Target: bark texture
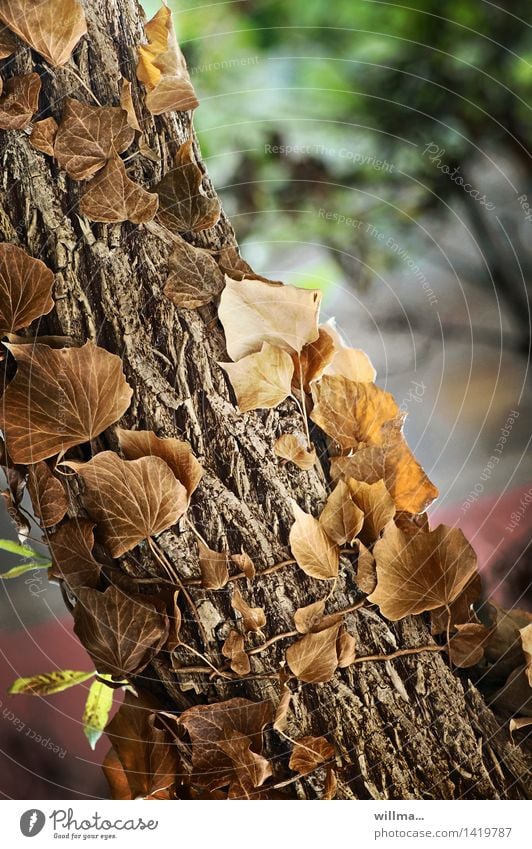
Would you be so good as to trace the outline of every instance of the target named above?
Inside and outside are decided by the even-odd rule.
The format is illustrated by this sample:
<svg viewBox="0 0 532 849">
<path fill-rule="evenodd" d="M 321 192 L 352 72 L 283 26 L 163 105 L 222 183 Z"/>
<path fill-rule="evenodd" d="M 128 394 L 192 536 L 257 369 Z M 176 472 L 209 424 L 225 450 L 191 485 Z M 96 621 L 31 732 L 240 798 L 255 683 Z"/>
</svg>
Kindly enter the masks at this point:
<svg viewBox="0 0 532 849">
<path fill-rule="evenodd" d="M 81 340 L 91 339 L 122 357 L 127 380 L 134 390 L 133 403 L 122 424 L 187 439 L 206 471 L 192 502 L 190 517 L 212 548 L 238 553 L 243 545 L 260 570 L 291 556 L 286 542 L 292 521 L 289 497 L 315 515 L 326 497 L 327 483 L 322 471 L 304 472 L 280 465 L 273 452 L 273 443 L 280 434 L 302 426 L 291 401 L 271 412 L 238 414 L 225 377 L 215 361 L 227 359 L 215 308 L 179 312 L 162 294 L 172 241 L 158 226 L 91 224 L 78 213 L 80 185 L 66 176 L 52 159 L 34 150 L 24 132 L 0 132 L 0 239 L 21 245 L 56 271 L 56 311 L 41 321 L 40 332 L 67 334 Z M 289 731 L 294 736 L 327 734 L 335 743 L 339 758 L 339 798 L 403 799 L 412 798 L 523 798 L 530 794 L 525 760 L 472 685 L 452 674 L 441 655 L 426 653 L 384 662 L 366 663 L 338 671 L 332 683 L 299 686 Z M 160 153 L 160 164 L 138 156 L 128 163 L 131 176 L 149 189 L 166 173 L 176 148 L 191 132 L 187 115 L 150 116 L 142 104 L 143 93 L 135 81 L 136 48 L 143 36 L 139 8 L 134 0 L 85 0 L 89 36 L 81 41 L 68 68 L 52 69 L 27 47 L 10 66 L 9 74 L 37 70 L 42 76 L 41 108 L 59 120 L 65 94 L 91 103 L 73 68 L 102 105 L 118 105 L 120 77 L 130 78 L 151 147 Z M 264 637 L 255 639 L 257 644 L 293 627 L 294 610 L 323 596 L 323 589 L 292 565 L 252 582 L 238 581 L 238 587 L 249 604 L 264 606 L 268 619 Z M 255 700 L 280 697 L 275 679 L 229 682 L 194 673 L 176 676 L 160 661 L 149 669 L 147 685 L 177 711 L 195 703 L 243 696 Z M 391 625 L 373 609 L 361 609 L 347 616 L 348 629 L 357 636 L 359 655 L 430 644 L 428 628 L 420 617 Z M 216 593 L 190 588 L 210 642 L 204 646 L 189 608 L 183 607 L 186 639 L 208 656 L 220 659 L 220 647 L 235 617 L 229 601 L 235 583 Z M 197 540 L 184 522 L 157 542 L 183 577 L 198 577 Z M 270 728 L 265 735 L 265 754 L 272 759 L 279 782 L 294 775 L 287 770 L 289 744 Z M 145 543 L 119 562 L 126 573 L 138 575 L 162 574 Z M 235 243 L 234 231 L 223 215 L 217 227 L 188 240 L 213 249 Z M 348 564 L 327 609 L 332 611 L 350 606 L 360 598 Z M 253 672 L 276 670 L 291 639 L 284 639 L 254 657 Z M 323 778 L 318 775 L 285 786 L 285 792 L 297 798 L 320 798 Z M 111 432 L 94 447 L 117 447 Z M 197 666 L 199 660 L 190 653 L 188 665 Z M 213 193 L 207 176 L 204 188 Z"/>
</svg>

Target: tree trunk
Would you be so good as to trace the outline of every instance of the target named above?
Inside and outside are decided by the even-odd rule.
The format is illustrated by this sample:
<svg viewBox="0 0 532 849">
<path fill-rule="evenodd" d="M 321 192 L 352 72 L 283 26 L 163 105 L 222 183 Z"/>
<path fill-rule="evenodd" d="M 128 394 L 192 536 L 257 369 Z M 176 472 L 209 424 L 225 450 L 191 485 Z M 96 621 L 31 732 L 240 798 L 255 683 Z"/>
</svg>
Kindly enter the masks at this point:
<svg viewBox="0 0 532 849">
<path fill-rule="evenodd" d="M 227 359 L 215 308 L 179 311 L 162 295 L 171 243 L 163 230 L 148 226 L 93 224 L 78 214 L 79 184 L 62 174 L 52 159 L 34 150 L 24 132 L 0 132 L 1 179 L 0 240 L 18 243 L 56 271 L 56 310 L 41 321 L 39 332 L 70 335 L 81 340 L 91 339 L 122 358 L 126 378 L 135 393 L 125 420 L 125 426 L 152 429 L 158 434 L 187 439 L 206 471 L 190 507 L 192 521 L 213 549 L 248 552 L 259 570 L 291 556 L 286 542 L 292 522 L 290 497 L 315 516 L 326 496 L 327 482 L 322 470 L 305 472 L 279 464 L 271 446 L 280 433 L 302 428 L 298 412 L 291 400 L 271 411 L 241 415 L 236 410 L 226 378 L 215 362 Z M 469 681 L 452 673 L 440 654 L 429 652 L 383 662 L 363 663 L 338 671 L 331 683 L 299 686 L 289 727 L 290 736 L 327 734 L 335 742 L 339 771 L 338 799 L 476 798 L 488 799 L 528 797 L 525 760 Z M 84 3 L 89 30 L 66 69 L 53 69 L 28 48 L 17 55 L 13 73 L 39 72 L 43 79 L 42 106 L 59 121 L 65 94 L 90 102 L 89 94 L 69 68 L 73 68 L 102 105 L 118 105 L 120 76 L 131 79 L 150 145 L 162 156 L 159 165 L 137 156 L 128 165 L 131 176 L 149 189 L 170 167 L 176 149 L 190 134 L 187 114 L 152 117 L 143 106 L 143 92 L 135 80 L 136 48 L 143 38 L 142 19 L 136 0 L 93 0 Z M 198 673 L 176 676 L 162 660 L 145 673 L 145 683 L 174 709 L 240 696 L 254 700 L 279 699 L 279 683 L 272 678 L 226 681 Z M 266 608 L 266 632 L 256 643 L 293 629 L 293 610 L 319 598 L 319 588 L 293 565 L 238 586 L 249 604 Z M 390 624 L 372 607 L 352 612 L 346 620 L 361 655 L 425 645 L 432 640 L 422 616 Z M 202 652 L 220 658 L 220 628 L 235 616 L 230 604 L 232 584 L 217 593 L 190 587 L 210 642 L 206 647 L 191 616 L 185 626 L 188 640 Z M 197 543 L 188 525 L 183 523 L 160 536 L 157 543 L 184 578 L 198 576 Z M 274 778 L 281 782 L 289 777 L 287 741 L 270 729 L 265 733 L 265 753 L 274 763 Z M 162 574 L 146 543 L 119 561 L 128 574 Z M 216 227 L 187 239 L 212 249 L 236 243 L 231 225 L 223 215 Z M 361 598 L 353 581 L 341 578 L 329 603 L 330 611 L 346 608 Z M 278 667 L 289 640 L 279 640 L 255 657 L 254 672 Z M 322 785 L 312 776 L 286 785 L 285 792 L 296 798 L 320 798 Z M 118 447 L 111 432 L 98 439 L 96 449 Z M 213 195 L 207 175 L 203 186 Z"/>
</svg>

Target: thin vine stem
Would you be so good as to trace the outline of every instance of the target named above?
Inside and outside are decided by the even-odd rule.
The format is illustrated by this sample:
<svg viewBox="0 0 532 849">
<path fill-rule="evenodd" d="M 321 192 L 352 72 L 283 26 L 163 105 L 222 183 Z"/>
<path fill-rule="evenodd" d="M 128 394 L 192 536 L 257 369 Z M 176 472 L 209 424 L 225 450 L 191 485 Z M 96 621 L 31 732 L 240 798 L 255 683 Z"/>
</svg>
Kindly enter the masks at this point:
<svg viewBox="0 0 532 849">
<path fill-rule="evenodd" d="M 98 107 L 103 108 L 101 103 L 96 96 L 83 80 L 76 72 L 73 68 L 68 65 L 64 65 L 64 69 L 77 79 L 79 83 L 86 91 L 91 97 L 94 101 Z"/>
</svg>

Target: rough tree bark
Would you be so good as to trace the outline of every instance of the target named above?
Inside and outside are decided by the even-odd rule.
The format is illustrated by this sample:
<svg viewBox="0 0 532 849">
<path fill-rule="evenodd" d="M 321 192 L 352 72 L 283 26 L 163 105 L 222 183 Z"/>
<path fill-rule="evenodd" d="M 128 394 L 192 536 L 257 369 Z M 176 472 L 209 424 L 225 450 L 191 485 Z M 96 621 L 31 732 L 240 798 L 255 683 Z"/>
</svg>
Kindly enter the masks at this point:
<svg viewBox="0 0 532 849">
<path fill-rule="evenodd" d="M 24 132 L 0 133 L 0 239 L 20 244 L 55 270 L 57 309 L 40 323 L 39 333 L 58 333 L 94 341 L 122 357 L 126 377 L 135 392 L 124 426 L 154 429 L 158 434 L 188 439 L 206 471 L 190 507 L 193 521 L 212 548 L 239 552 L 242 545 L 260 569 L 291 556 L 286 543 L 292 520 L 289 497 L 315 516 L 327 493 L 326 476 L 320 471 L 305 472 L 278 463 L 271 448 L 277 435 L 302 426 L 292 401 L 265 413 L 238 414 L 225 376 L 215 361 L 227 359 L 215 308 L 179 312 L 162 294 L 171 242 L 150 226 L 92 224 L 78 214 L 79 184 L 67 178 L 52 159 L 34 150 Z M 454 675 L 440 655 L 426 653 L 379 663 L 366 663 L 338 671 L 331 683 L 300 686 L 291 726 L 298 734 L 330 734 L 335 741 L 340 761 L 338 799 L 452 798 L 522 798 L 530 795 L 525 760 L 467 678 Z M 130 78 L 152 148 L 160 153 L 159 165 L 137 156 L 127 164 L 133 177 L 149 188 L 170 168 L 173 153 L 191 132 L 187 115 L 150 116 L 142 104 L 142 92 L 135 80 L 136 48 L 143 37 L 141 14 L 136 0 L 91 0 L 85 3 L 89 34 L 77 47 L 70 65 L 103 105 L 118 105 L 120 76 Z M 145 684 L 176 710 L 195 703 L 243 696 L 255 700 L 280 697 L 277 683 L 270 679 L 233 682 L 209 679 L 203 674 L 189 674 L 183 682 L 159 661 L 144 674 Z M 292 566 L 241 587 L 248 602 L 265 607 L 268 617 L 265 639 L 293 628 L 293 610 L 316 599 L 312 582 Z M 432 640 L 421 616 L 389 624 L 372 607 L 349 614 L 347 625 L 356 636 L 360 655 L 425 645 Z M 13 73 L 36 71 L 42 75 L 41 107 L 59 120 L 65 94 L 90 102 L 90 97 L 69 68 L 52 69 L 27 47 L 17 55 Z M 230 584 L 220 593 L 191 589 L 210 639 L 208 651 L 218 656 L 220 627 L 232 617 Z M 197 549 L 194 535 L 182 521 L 178 528 L 160 535 L 159 544 L 183 577 L 197 575 Z M 223 215 L 216 228 L 187 239 L 213 249 L 236 243 L 231 225 Z M 145 543 L 119 562 L 129 574 L 161 574 Z M 287 742 L 270 729 L 265 735 L 266 755 L 274 760 L 281 780 L 287 777 Z M 359 599 L 354 581 L 340 580 L 329 609 L 345 608 Z M 321 785 L 311 777 L 289 784 L 284 790 L 295 798 L 319 798 Z M 287 642 L 280 640 L 260 655 L 259 670 L 278 666 Z M 188 640 L 204 652 L 196 625 L 190 617 L 185 626 Z M 96 448 L 118 448 L 111 433 L 98 440 Z M 207 175 L 203 186 L 213 194 Z"/>
</svg>

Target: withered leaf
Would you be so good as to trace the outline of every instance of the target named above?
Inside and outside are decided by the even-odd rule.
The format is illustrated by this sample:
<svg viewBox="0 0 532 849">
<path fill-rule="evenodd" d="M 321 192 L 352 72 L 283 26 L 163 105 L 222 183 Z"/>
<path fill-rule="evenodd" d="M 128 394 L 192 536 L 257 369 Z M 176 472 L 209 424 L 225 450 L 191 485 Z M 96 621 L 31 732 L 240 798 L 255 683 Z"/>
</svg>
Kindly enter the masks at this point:
<svg viewBox="0 0 532 849">
<path fill-rule="evenodd" d="M 220 217 L 220 205 L 218 199 L 206 196 L 202 191 L 201 185 L 203 175 L 193 156 L 192 143 L 191 138 L 180 147 L 176 156 L 174 167 L 167 173 L 155 188 L 160 200 L 159 217 L 163 224 L 171 230 L 175 230 L 179 232 L 194 231 L 200 231 L 214 226 Z"/>
<path fill-rule="evenodd" d="M 354 661 L 356 657 L 356 638 L 347 631 L 341 631 L 337 640 L 337 646 L 338 668 L 345 668 L 351 665 Z"/>
<path fill-rule="evenodd" d="M 396 512 L 394 520 L 398 527 L 407 535 L 413 535 L 419 532 L 425 532 L 429 530 L 428 514 L 425 512 L 417 514 L 413 514 L 404 510 L 400 510 Z"/>
<path fill-rule="evenodd" d="M 231 559 L 241 570 L 245 575 L 248 580 L 252 580 L 255 577 L 256 571 L 255 565 L 249 556 L 243 549 L 240 554 L 231 555 Z"/>
<path fill-rule="evenodd" d="M 0 99 L 0 129 L 7 130 L 21 130 L 28 126 L 34 113 L 37 111 L 41 82 L 38 74 L 32 73 L 24 75 L 12 77 L 6 81 Z"/>
<path fill-rule="evenodd" d="M 356 584 L 362 593 L 369 594 L 375 589 L 377 582 L 377 577 L 375 561 L 372 554 L 363 544 L 359 539 L 354 543 L 358 549 L 357 565 Z"/>
<path fill-rule="evenodd" d="M 32 258 L 20 247 L 7 243 L 0 243 L 0 335 L 5 335 L 21 328 L 29 326 L 34 319 L 53 310 L 54 303 L 51 293 L 55 275 L 42 261 Z"/>
<path fill-rule="evenodd" d="M 281 348 L 289 353 L 299 353 L 304 346 L 318 338 L 318 315 L 321 298 L 319 291 L 298 288 L 290 285 L 281 286 L 256 279 L 234 280 L 226 276 L 226 285 L 221 295 L 218 315 L 225 332 L 227 350 L 232 360 L 237 361 L 246 355 L 259 352 L 265 342 L 274 347 Z"/>
<path fill-rule="evenodd" d="M 127 114 L 127 121 L 129 125 L 133 130 L 141 133 L 142 129 L 139 123 L 133 100 L 132 91 L 132 85 L 130 81 L 124 78 L 121 80 L 120 103 L 122 110 Z"/>
<path fill-rule="evenodd" d="M 333 676 L 338 664 L 336 641 L 341 624 L 337 623 L 333 626 L 315 633 L 308 633 L 287 648 L 286 653 L 286 661 L 292 673 L 301 680 L 307 683 L 328 682 Z"/>
<path fill-rule="evenodd" d="M 74 593 L 81 587 L 97 588 L 101 567 L 92 554 L 94 543 L 94 523 L 84 519 L 72 519 L 63 523 L 54 534 L 47 537 L 53 562 L 51 573 L 53 577 L 65 580 Z"/>
<path fill-rule="evenodd" d="M 212 302 L 222 291 L 224 284 L 223 274 L 209 252 L 203 249 L 189 245 L 184 239 L 175 245 L 169 260 L 169 270 L 164 289 L 164 294 L 177 306 L 184 309 L 194 309 Z"/>
<path fill-rule="evenodd" d="M 117 155 L 113 155 L 103 169 L 93 178 L 82 196 L 79 207 L 82 214 L 94 221 L 106 223 L 118 223 L 128 220 L 137 225 L 153 219 L 157 211 L 158 205 L 158 198 L 156 194 L 148 192 L 128 177 L 122 160 Z"/>
<path fill-rule="evenodd" d="M 323 737 L 306 736 L 295 741 L 295 745 L 290 758 L 289 764 L 289 768 L 302 775 L 305 775 L 311 772 L 319 766 L 329 760 L 334 756 L 334 747 Z"/>
<path fill-rule="evenodd" d="M 133 431 L 117 428 L 117 435 L 121 450 L 126 460 L 135 460 L 145 456 L 154 456 L 159 457 L 167 463 L 177 479 L 185 488 L 189 498 L 197 487 L 203 474 L 202 466 L 193 454 L 190 446 L 187 442 L 168 437 L 157 437 L 154 432 L 141 430 Z"/>
<path fill-rule="evenodd" d="M 295 522 L 292 526 L 289 537 L 290 547 L 293 555 L 299 566 L 307 575 L 322 580 L 336 578 L 338 574 L 339 558 L 338 546 L 330 539 L 318 520 L 301 510 L 295 501 L 291 501 L 295 518 Z"/>
<path fill-rule="evenodd" d="M 0 423 L 5 436 L 9 453 L 14 462 L 29 464 L 51 457 L 71 447 L 93 439 L 120 418 L 129 406 L 132 392 L 124 377 L 120 358 L 95 345 L 91 341 L 79 348 L 67 348 L 56 350 L 42 344 L 24 345 L 6 345 L 17 361 L 17 374 L 6 389 Z"/>
<path fill-rule="evenodd" d="M 362 542 L 366 545 L 373 543 L 378 537 L 389 521 L 393 519 L 396 511 L 395 504 L 382 480 L 372 484 L 350 478 L 346 484 L 353 500 L 363 513 L 364 517 L 363 525 L 359 535 Z"/>
<path fill-rule="evenodd" d="M 134 130 L 129 126 L 127 113 L 120 107 L 103 107 L 90 105 L 71 98 L 66 98 L 62 119 L 57 132 L 54 148 L 55 156 L 60 166 L 64 170 L 75 180 L 86 180 L 104 167 L 109 160 L 129 147 L 135 136 Z"/>
<path fill-rule="evenodd" d="M 527 675 L 530 686 L 532 687 L 532 624 L 530 624 L 520 630 L 520 634 L 523 651 L 527 662 Z"/>
<path fill-rule="evenodd" d="M 448 647 L 450 658 L 454 666 L 465 668 L 475 665 L 482 659 L 484 652 L 484 646 L 492 634 L 492 630 L 481 624 L 474 623 L 456 624 L 455 626 L 457 633 L 452 635 Z"/>
<path fill-rule="evenodd" d="M 321 326 L 317 329 L 319 334 L 316 340 L 305 345 L 302 349 L 299 355 L 293 354 L 294 364 L 294 384 L 297 389 L 302 389 L 306 392 L 310 392 L 310 383 L 321 376 L 326 368 L 331 362 L 335 354 L 335 348 L 334 343 L 330 335 Z"/>
<path fill-rule="evenodd" d="M 50 156 L 54 157 L 54 145 L 58 127 L 56 120 L 52 117 L 48 117 L 33 124 L 32 130 L 30 138 L 30 142 L 34 148 Z"/>
<path fill-rule="evenodd" d="M 134 798 L 124 769 L 114 749 L 112 747 L 102 762 L 102 770 L 105 776 L 109 786 L 112 800 L 130 800 Z"/>
<path fill-rule="evenodd" d="M 244 754 L 246 746 L 251 755 L 262 756 L 262 729 L 273 721 L 273 706 L 270 701 L 252 702 L 243 698 L 235 698 L 209 705 L 200 705 L 187 709 L 179 719 L 188 732 L 192 742 L 192 782 L 211 791 L 230 784 L 236 794 L 250 792 L 271 774 L 271 767 L 265 759 L 260 762 Z M 236 742 L 240 737 L 242 741 L 240 745 Z"/>
<path fill-rule="evenodd" d="M 391 621 L 452 604 L 477 571 L 476 556 L 461 530 L 440 525 L 433 531 L 407 537 L 391 522 L 387 527 L 382 538 L 376 543 L 373 551 L 377 567 L 377 587 L 368 599 L 378 605 L 384 615 Z"/>
<path fill-rule="evenodd" d="M 275 441 L 274 448 L 275 454 L 280 457 L 295 464 L 299 468 L 305 471 L 309 470 L 315 465 L 317 458 L 316 451 L 314 447 L 309 451 L 305 437 L 301 434 L 284 434 Z"/>
<path fill-rule="evenodd" d="M 180 633 L 182 622 L 182 616 L 178 604 L 179 590 L 176 590 L 173 595 L 172 604 L 172 612 L 169 617 L 169 635 L 166 643 L 164 647 L 166 651 L 171 652 L 180 644 Z"/>
<path fill-rule="evenodd" d="M 168 465 L 160 457 L 152 456 L 130 461 L 123 460 L 114 452 L 106 451 L 96 455 L 92 460 L 86 463 L 64 461 L 64 465 L 74 470 L 84 481 L 83 503 L 90 517 L 98 523 L 98 528 L 112 556 L 117 557 L 133 548 L 141 541 L 164 531 L 176 523 L 186 510 L 188 501 L 186 490 L 175 477 Z"/>
<path fill-rule="evenodd" d="M 376 377 L 376 371 L 367 355 L 362 350 L 348 347 L 336 327 L 334 319 L 321 326 L 322 330 L 329 335 L 335 345 L 335 352 L 331 363 L 326 366 L 325 373 L 331 375 L 342 376 L 352 381 L 359 382 L 374 382 Z"/>
<path fill-rule="evenodd" d="M 247 675 L 250 671 L 250 662 L 249 657 L 244 650 L 244 637 L 238 631 L 231 630 L 222 647 L 222 654 L 230 660 L 230 667 L 237 675 Z"/>
<path fill-rule="evenodd" d="M 334 799 L 337 793 L 338 785 L 336 770 L 331 766 L 327 768 L 325 784 L 322 798 L 325 800 L 330 800 Z"/>
<path fill-rule="evenodd" d="M 264 627 L 266 623 L 266 617 L 263 608 L 259 607 L 251 608 L 243 598 L 239 590 L 235 589 L 231 601 L 232 607 L 242 616 L 242 623 L 245 631 L 257 631 Z"/>
<path fill-rule="evenodd" d="M 438 634 L 446 631 L 448 626 L 452 629 L 455 625 L 462 624 L 469 622 L 471 618 L 471 605 L 480 597 L 482 586 L 480 575 L 477 572 L 471 579 L 453 603 L 449 605 L 449 609 L 442 607 L 431 611 L 431 634 Z"/>
<path fill-rule="evenodd" d="M 253 270 L 249 264 L 242 258 L 236 245 L 227 245 L 220 250 L 217 256 L 217 261 L 222 272 L 231 278 L 239 281 L 245 277 L 255 277 Z"/>
<path fill-rule="evenodd" d="M 124 676 L 142 671 L 165 643 L 169 632 L 168 617 L 142 596 L 129 596 L 114 586 L 110 586 L 103 592 L 87 587 L 78 588 L 77 593 L 78 600 L 74 610 L 74 631 L 93 660 L 97 671 L 114 675 Z"/>
<path fill-rule="evenodd" d="M 509 723 L 509 731 L 511 735 L 513 732 L 532 725 L 532 717 L 520 717 L 518 718 L 512 718 Z"/>
<path fill-rule="evenodd" d="M 239 408 L 242 413 L 261 408 L 274 408 L 283 401 L 291 394 L 291 380 L 294 366 L 290 355 L 280 348 L 274 347 L 265 342 L 262 347 L 261 351 L 247 355 L 235 363 L 217 363 L 228 375 L 237 398 Z"/>
<path fill-rule="evenodd" d="M 356 382 L 349 380 L 344 377 L 324 375 L 318 383 L 313 384 L 313 392 L 315 405 L 311 413 L 311 419 L 344 448 L 357 447 L 361 442 L 371 445 L 380 445 L 383 441 L 382 427 L 385 423 L 395 419 L 399 413 L 397 405 L 392 396 L 372 383 Z"/>
<path fill-rule="evenodd" d="M 294 623 L 298 632 L 304 634 L 313 631 L 320 623 L 323 617 L 325 606 L 325 600 L 318 601 L 297 609 L 294 615 Z"/>
<path fill-rule="evenodd" d="M 292 700 L 292 693 L 287 684 L 287 679 L 289 676 L 285 673 L 280 673 L 281 683 L 281 696 L 275 712 L 273 723 L 274 730 L 283 733 L 287 726 L 287 718 Z"/>
<path fill-rule="evenodd" d="M 50 528 L 62 520 L 68 510 L 68 500 L 64 489 L 59 479 L 55 477 L 47 464 L 42 461 L 29 467 L 28 482 L 28 489 L 32 502 L 32 506 L 35 514 L 39 519 L 42 528 Z"/>
<path fill-rule="evenodd" d="M 0 18 L 14 32 L 48 61 L 52 66 L 61 66 L 67 63 L 75 47 L 81 38 L 87 31 L 84 11 L 78 0 L 61 0 L 61 8 L 58 9 L 57 0 L 2 0 L 0 7 Z"/>
<path fill-rule="evenodd" d="M 198 539 L 199 555 L 199 561 L 201 573 L 202 587 L 206 589 L 211 589 L 215 590 L 223 588 L 227 583 L 229 579 L 228 564 L 228 557 L 227 553 L 221 553 L 214 551 L 206 546 Z"/>
<path fill-rule="evenodd" d="M 4 59 L 9 57 L 16 51 L 18 46 L 16 37 L 14 35 L 7 27 L 0 27 L 0 59 Z M 0 94 L 1 92 L 1 83 L 0 81 Z"/>
<path fill-rule="evenodd" d="M 341 479 L 336 485 L 333 491 L 329 496 L 318 520 L 328 536 L 338 545 L 342 545 L 347 542 L 351 543 L 361 530 L 364 523 L 364 513 L 357 504 L 353 501 L 349 486 Z"/>
</svg>

